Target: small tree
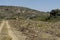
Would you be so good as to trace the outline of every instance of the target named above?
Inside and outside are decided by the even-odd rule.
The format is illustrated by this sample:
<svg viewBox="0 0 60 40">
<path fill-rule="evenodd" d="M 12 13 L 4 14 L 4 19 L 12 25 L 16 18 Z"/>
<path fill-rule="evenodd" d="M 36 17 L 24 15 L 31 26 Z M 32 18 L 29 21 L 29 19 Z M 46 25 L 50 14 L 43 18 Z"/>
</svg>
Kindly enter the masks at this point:
<svg viewBox="0 0 60 40">
<path fill-rule="evenodd" d="M 50 17 L 56 17 L 57 13 L 57 10 L 52 10 L 50 13 Z"/>
<path fill-rule="evenodd" d="M 52 19 L 56 18 L 56 17 L 60 16 L 60 9 L 55 9 L 50 11 L 50 15 L 47 19 L 46 17 L 46 21 Z"/>
<path fill-rule="evenodd" d="M 57 16 L 58 10 L 56 8 L 55 10 L 51 10 L 50 12 L 50 16 L 45 20 L 48 20 L 52 18 L 55 18 Z"/>
</svg>

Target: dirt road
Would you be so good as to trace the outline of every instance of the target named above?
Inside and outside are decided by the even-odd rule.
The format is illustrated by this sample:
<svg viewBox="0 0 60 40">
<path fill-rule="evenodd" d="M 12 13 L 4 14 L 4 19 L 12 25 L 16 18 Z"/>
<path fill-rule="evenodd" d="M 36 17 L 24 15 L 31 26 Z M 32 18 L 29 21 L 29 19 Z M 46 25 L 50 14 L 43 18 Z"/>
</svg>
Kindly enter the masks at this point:
<svg viewBox="0 0 60 40">
<path fill-rule="evenodd" d="M 4 21 L 1 23 L 0 30 L 0 40 L 25 40 L 26 36 L 25 37 L 22 33 L 15 30 L 12 30 L 9 24 L 8 25 L 8 21 Z"/>
</svg>

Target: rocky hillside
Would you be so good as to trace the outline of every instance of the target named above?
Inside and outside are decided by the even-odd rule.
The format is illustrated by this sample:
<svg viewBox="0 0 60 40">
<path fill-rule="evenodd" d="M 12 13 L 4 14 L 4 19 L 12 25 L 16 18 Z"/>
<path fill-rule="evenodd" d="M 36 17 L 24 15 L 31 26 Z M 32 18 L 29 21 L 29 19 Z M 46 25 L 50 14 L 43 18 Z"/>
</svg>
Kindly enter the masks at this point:
<svg viewBox="0 0 60 40">
<path fill-rule="evenodd" d="M 24 7 L 12 6 L 0 6 L 0 19 L 5 18 L 20 18 L 27 19 L 31 19 L 35 18 L 40 19 L 48 16 L 49 14 L 47 12 L 43 12 L 36 10 Z"/>
</svg>

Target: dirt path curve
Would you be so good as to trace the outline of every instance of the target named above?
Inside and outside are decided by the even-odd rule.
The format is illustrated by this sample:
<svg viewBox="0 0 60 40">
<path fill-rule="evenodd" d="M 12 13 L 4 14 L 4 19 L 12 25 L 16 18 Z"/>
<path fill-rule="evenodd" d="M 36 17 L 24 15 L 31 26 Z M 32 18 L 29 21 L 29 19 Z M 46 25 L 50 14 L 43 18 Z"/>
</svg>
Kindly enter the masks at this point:
<svg viewBox="0 0 60 40">
<path fill-rule="evenodd" d="M 8 36 L 9 34 L 12 38 L 12 40 L 18 40 L 18 39 L 13 33 L 11 29 L 9 23 L 8 25 L 8 21 L 6 21 L 6 24 L 9 31 L 8 32 Z"/>
<path fill-rule="evenodd" d="M 8 27 L 8 36 L 9 34 L 12 38 L 12 40 L 25 40 L 26 36 L 23 36 L 20 32 L 20 35 L 16 35 L 18 34 L 14 32 L 16 31 L 11 30 L 11 28 L 7 20 L 6 22 L 7 27 L 6 25 L 7 29 Z M 19 37 L 18 38 L 18 36 L 19 36 Z"/>
<path fill-rule="evenodd" d="M 1 32 L 1 31 L 5 23 L 5 22 L 4 20 L 1 24 L 0 29 L 0 34 Z"/>
<path fill-rule="evenodd" d="M 17 33 L 20 33 L 19 35 L 15 32 L 17 31 L 13 31 L 10 26 L 7 20 L 6 20 L 2 22 L 0 28 L 0 40 L 25 40 L 26 36 L 23 36 L 20 32 Z"/>
</svg>

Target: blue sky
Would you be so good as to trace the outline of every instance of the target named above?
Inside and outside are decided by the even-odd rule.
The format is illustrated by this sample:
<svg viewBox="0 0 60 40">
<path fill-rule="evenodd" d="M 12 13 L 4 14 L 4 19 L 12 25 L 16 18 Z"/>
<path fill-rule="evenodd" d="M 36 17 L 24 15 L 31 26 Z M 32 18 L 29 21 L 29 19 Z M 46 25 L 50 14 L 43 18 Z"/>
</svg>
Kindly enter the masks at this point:
<svg viewBox="0 0 60 40">
<path fill-rule="evenodd" d="M 28 7 L 29 8 L 38 10 L 43 11 L 49 11 L 56 8 L 60 8 L 60 0 L 0 0 L 0 5 L 6 5 L 19 6 Z"/>
</svg>

